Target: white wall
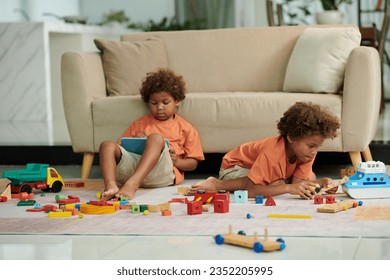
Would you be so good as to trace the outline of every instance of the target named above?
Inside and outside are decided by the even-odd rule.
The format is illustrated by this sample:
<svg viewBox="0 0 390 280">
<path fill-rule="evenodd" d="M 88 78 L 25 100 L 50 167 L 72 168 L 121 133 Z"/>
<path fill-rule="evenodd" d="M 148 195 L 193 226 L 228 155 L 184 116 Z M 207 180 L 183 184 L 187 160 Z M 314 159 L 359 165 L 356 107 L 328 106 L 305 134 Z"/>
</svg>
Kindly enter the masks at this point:
<svg viewBox="0 0 390 280">
<path fill-rule="evenodd" d="M 174 17 L 174 0 L 1 0 L 0 18 L 0 22 L 26 21 L 25 17 L 21 14 L 25 11 L 29 17 L 31 21 L 59 21 L 55 18 L 50 16 L 44 16 L 43 13 L 53 13 L 59 16 L 70 16 L 79 15 L 88 17 L 88 23 L 100 23 L 103 19 L 105 15 L 113 11 L 123 10 L 132 22 L 146 22 L 151 19 L 155 21 L 159 21 L 164 17 Z"/>
<path fill-rule="evenodd" d="M 52 17 L 45 16 L 42 14 L 48 12 L 56 14 L 60 16 L 71 15 L 78 15 L 79 11 L 79 0 L 1 0 L 0 19 L 1 22 L 26 21 L 26 19 L 22 13 L 25 12 L 31 21 L 39 21 L 58 20 Z"/>
</svg>

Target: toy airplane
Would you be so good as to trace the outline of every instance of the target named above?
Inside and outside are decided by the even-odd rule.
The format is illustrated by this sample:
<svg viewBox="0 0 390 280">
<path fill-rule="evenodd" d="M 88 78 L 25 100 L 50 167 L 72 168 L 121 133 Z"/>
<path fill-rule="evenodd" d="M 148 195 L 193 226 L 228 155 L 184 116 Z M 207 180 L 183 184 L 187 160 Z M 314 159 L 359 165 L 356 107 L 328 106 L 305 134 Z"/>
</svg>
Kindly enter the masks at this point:
<svg viewBox="0 0 390 280">
<path fill-rule="evenodd" d="M 349 181 L 344 183 L 342 187 L 344 192 L 353 198 L 357 199 L 370 198 L 390 198 L 390 179 L 386 173 L 386 167 L 384 163 L 379 161 L 368 161 L 366 162 L 360 162 L 358 165 L 357 170 L 355 174 L 349 177 Z"/>
</svg>

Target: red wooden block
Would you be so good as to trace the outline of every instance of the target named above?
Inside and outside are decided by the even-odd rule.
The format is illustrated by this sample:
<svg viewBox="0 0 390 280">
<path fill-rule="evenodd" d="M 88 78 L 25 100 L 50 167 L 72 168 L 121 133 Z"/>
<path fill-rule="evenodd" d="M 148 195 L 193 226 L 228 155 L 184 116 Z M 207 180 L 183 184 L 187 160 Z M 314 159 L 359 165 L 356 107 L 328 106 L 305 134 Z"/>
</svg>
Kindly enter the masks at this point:
<svg viewBox="0 0 390 280">
<path fill-rule="evenodd" d="M 329 196 L 326 196 L 326 203 L 328 204 L 332 204 L 336 202 L 335 196 L 331 195 L 327 195 Z"/>
<path fill-rule="evenodd" d="M 314 204 L 323 204 L 324 199 L 323 198 L 323 197 L 319 195 L 315 195 L 317 196 L 314 196 Z"/>
<path fill-rule="evenodd" d="M 203 210 L 202 209 L 202 202 L 200 201 L 189 201 L 187 204 L 187 214 L 190 215 L 202 214 Z"/>
<path fill-rule="evenodd" d="M 229 201 L 225 199 L 219 199 L 214 201 L 214 212 L 217 213 L 228 213 L 229 211 Z"/>
<path fill-rule="evenodd" d="M 272 196 L 269 196 L 266 201 L 265 204 L 265 206 L 276 206 L 276 204 Z"/>
<path fill-rule="evenodd" d="M 230 194 L 229 192 L 225 192 L 221 193 L 222 192 L 217 192 L 214 196 L 214 200 L 227 200 L 229 203 L 230 199 Z"/>
</svg>

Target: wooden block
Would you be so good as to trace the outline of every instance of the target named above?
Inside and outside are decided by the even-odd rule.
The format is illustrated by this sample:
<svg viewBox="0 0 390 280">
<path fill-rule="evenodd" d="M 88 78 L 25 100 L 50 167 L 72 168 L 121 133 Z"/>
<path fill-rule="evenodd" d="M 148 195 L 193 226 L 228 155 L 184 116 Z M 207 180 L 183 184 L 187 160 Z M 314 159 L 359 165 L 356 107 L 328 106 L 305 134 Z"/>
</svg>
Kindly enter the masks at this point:
<svg viewBox="0 0 390 280">
<path fill-rule="evenodd" d="M 6 197 L 9 201 L 10 200 L 12 199 L 11 192 L 11 186 L 12 185 L 8 184 L 5 189 L 0 196 Z"/>
<path fill-rule="evenodd" d="M 214 203 L 214 212 L 217 213 L 228 213 L 229 211 L 229 201 L 225 200 L 215 200 Z"/>
<path fill-rule="evenodd" d="M 202 206 L 202 202 L 198 201 L 189 201 L 187 204 L 187 214 L 190 215 L 202 214 L 203 213 Z"/>
<path fill-rule="evenodd" d="M 132 210 L 131 210 L 133 214 L 139 214 L 140 212 L 140 205 L 132 205 Z"/>
<path fill-rule="evenodd" d="M 172 214 L 171 210 L 162 210 L 161 212 L 162 216 L 171 216 Z"/>
<path fill-rule="evenodd" d="M 246 190 L 238 190 L 234 192 L 234 202 L 237 203 L 247 203 L 248 201 L 248 191 Z"/>
<path fill-rule="evenodd" d="M 266 201 L 265 204 L 265 206 L 276 206 L 276 202 L 274 200 L 272 196 L 269 196 Z"/>
<path fill-rule="evenodd" d="M 258 204 L 263 204 L 264 198 L 264 197 L 259 195 L 255 197 L 255 203 Z"/>
<path fill-rule="evenodd" d="M 70 187 L 75 188 L 84 187 L 84 182 L 82 181 L 65 181 L 64 184 L 65 182 L 65 187 Z"/>
<path fill-rule="evenodd" d="M 51 218 L 59 218 L 70 217 L 72 216 L 72 212 L 68 211 L 62 212 L 58 212 L 52 211 L 48 213 L 48 217 Z"/>
<path fill-rule="evenodd" d="M 80 204 L 80 212 L 86 214 L 112 214 L 116 212 L 116 210 L 114 206 L 102 206 L 87 204 Z"/>
<path fill-rule="evenodd" d="M 348 210 L 349 208 L 353 208 L 362 205 L 361 202 L 360 202 L 353 200 L 346 200 L 331 204 L 325 204 L 317 209 L 317 212 L 330 213 L 334 213 L 339 212 L 344 210 Z"/>
<path fill-rule="evenodd" d="M 323 196 L 319 195 L 315 195 L 317 196 L 314 196 L 314 204 L 322 204 L 324 203 L 324 199 Z"/>
<path fill-rule="evenodd" d="M 183 196 L 187 194 L 187 193 L 190 189 L 190 187 L 186 186 L 179 186 L 178 189 L 178 193 L 179 195 L 183 195 Z"/>
<path fill-rule="evenodd" d="M 17 206 L 32 206 L 37 202 L 34 200 L 22 200 L 18 202 Z"/>
</svg>

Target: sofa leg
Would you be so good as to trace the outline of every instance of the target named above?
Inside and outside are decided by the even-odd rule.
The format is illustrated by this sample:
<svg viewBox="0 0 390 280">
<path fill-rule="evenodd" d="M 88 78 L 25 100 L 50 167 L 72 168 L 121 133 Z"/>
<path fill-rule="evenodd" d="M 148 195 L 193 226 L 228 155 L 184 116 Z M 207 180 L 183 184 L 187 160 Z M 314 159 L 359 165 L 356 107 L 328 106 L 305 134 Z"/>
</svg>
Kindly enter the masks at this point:
<svg viewBox="0 0 390 280">
<path fill-rule="evenodd" d="M 82 167 L 81 174 L 81 178 L 83 179 L 87 179 L 89 176 L 92 166 L 94 157 L 94 153 L 90 152 L 86 152 L 85 154 L 84 152 Z"/>
<path fill-rule="evenodd" d="M 356 170 L 357 166 L 359 162 L 362 162 L 362 159 L 360 151 L 350 151 L 349 153 L 352 164 L 354 169 Z"/>
<path fill-rule="evenodd" d="M 368 145 L 367 147 L 362 153 L 363 159 L 366 161 L 373 161 L 373 158 L 371 153 L 370 148 Z"/>
</svg>

